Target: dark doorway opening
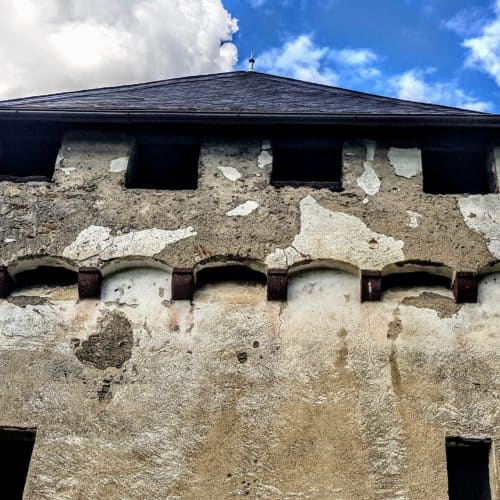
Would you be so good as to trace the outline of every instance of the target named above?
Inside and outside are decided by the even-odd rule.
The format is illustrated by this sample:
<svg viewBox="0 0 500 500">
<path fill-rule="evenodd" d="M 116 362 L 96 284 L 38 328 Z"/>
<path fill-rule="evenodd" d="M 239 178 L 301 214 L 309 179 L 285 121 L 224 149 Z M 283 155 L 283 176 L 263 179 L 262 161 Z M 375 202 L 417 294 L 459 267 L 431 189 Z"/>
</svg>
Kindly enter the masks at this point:
<svg viewBox="0 0 500 500">
<path fill-rule="evenodd" d="M 489 458 L 491 446 L 491 440 L 467 439 L 459 437 L 448 437 L 446 440 L 446 449 L 449 499 L 454 500 L 491 500 L 491 493 L 489 475 Z"/>
<path fill-rule="evenodd" d="M 36 430 L 31 428 L 0 428 L 0 467 L 2 478 L 2 493 L 1 497 L 7 500 L 21 500 L 23 495 L 36 435 Z"/>
</svg>

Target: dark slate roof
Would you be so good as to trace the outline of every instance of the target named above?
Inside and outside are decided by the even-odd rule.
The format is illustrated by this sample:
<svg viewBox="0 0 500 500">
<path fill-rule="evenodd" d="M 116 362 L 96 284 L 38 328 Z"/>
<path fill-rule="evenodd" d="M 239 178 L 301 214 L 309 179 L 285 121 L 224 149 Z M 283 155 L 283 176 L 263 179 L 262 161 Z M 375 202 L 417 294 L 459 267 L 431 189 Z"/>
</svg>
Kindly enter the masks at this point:
<svg viewBox="0 0 500 500">
<path fill-rule="evenodd" d="M 394 116 L 409 115 L 423 116 L 480 115 L 484 113 L 438 105 L 414 102 L 380 96 L 255 72 L 234 72 L 172 79 L 148 83 L 31 97 L 0 102 L 0 111 L 28 111 L 85 113 L 92 112 L 103 114 L 116 112 L 181 113 L 229 114 L 236 113 L 267 115 L 289 114 L 298 115 L 390 115 Z"/>
</svg>

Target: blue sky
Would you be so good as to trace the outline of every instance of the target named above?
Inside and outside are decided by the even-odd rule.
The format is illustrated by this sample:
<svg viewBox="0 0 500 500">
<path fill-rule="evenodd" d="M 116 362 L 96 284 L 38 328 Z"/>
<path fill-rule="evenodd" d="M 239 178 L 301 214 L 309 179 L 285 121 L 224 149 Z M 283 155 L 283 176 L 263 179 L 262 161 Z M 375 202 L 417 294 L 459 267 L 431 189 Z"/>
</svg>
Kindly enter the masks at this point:
<svg viewBox="0 0 500 500">
<path fill-rule="evenodd" d="M 233 37 L 239 56 L 238 67 L 246 68 L 248 55 L 252 49 L 257 57 L 256 70 L 312 80 L 360 90 L 411 99 L 431 101 L 457 106 L 463 106 L 500 113 L 500 3 L 482 0 L 385 0 L 381 1 L 351 0 L 224 0 L 224 6 L 238 21 L 239 29 Z"/>
<path fill-rule="evenodd" d="M 500 0 L 105 0 L 0 0 L 0 59 L 3 63 L 0 78 L 0 99 L 30 95 L 135 83 L 201 74 L 246 69 L 248 57 L 252 48 L 257 59 L 256 69 L 260 71 L 412 100 L 430 102 L 500 113 Z"/>
</svg>

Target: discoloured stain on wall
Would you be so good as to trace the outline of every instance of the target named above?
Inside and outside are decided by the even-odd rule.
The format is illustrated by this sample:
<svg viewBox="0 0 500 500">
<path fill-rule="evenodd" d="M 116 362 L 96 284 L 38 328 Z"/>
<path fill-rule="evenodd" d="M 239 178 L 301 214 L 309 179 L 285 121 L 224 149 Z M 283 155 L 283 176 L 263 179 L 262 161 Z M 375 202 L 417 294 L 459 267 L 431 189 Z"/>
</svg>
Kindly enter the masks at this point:
<svg viewBox="0 0 500 500">
<path fill-rule="evenodd" d="M 98 332 L 89 336 L 87 340 L 83 341 L 81 346 L 75 350 L 75 355 L 80 362 L 89 364 L 101 370 L 104 370 L 111 367 L 120 368 L 124 363 L 130 359 L 132 352 L 133 337 L 131 325 L 127 318 L 123 313 L 117 312 L 108 312 L 104 311 L 103 315 L 98 321 Z"/>
</svg>

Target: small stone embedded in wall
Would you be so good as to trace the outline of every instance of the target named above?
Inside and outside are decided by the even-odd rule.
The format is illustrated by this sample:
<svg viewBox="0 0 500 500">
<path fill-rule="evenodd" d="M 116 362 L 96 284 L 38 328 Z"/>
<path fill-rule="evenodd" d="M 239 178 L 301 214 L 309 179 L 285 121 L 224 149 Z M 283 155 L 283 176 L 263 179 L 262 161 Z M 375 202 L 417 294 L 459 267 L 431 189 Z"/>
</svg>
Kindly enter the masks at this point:
<svg viewBox="0 0 500 500">
<path fill-rule="evenodd" d="M 122 173 L 126 171 L 127 171 L 128 164 L 129 158 L 128 156 L 123 156 L 125 157 L 120 157 L 115 159 L 110 162 L 110 165 L 109 172 L 114 173 Z"/>
<path fill-rule="evenodd" d="M 124 363 L 130 359 L 132 353 L 133 339 L 133 334 L 131 324 L 125 315 L 119 311 L 109 312 L 105 311 L 98 322 L 99 327 L 97 333 L 90 335 L 88 339 L 75 349 L 75 355 L 82 363 L 91 365 L 98 369 L 104 370 L 110 367 L 120 368 Z"/>
<path fill-rule="evenodd" d="M 238 180 L 242 177 L 241 173 L 235 168 L 234 167 L 230 167 L 218 166 L 218 168 L 228 180 L 230 180 L 234 182 Z"/>
<path fill-rule="evenodd" d="M 247 216 L 253 212 L 259 207 L 259 203 L 254 201 L 250 200 L 246 202 L 227 212 L 226 215 L 230 217 L 241 216 Z"/>
</svg>

